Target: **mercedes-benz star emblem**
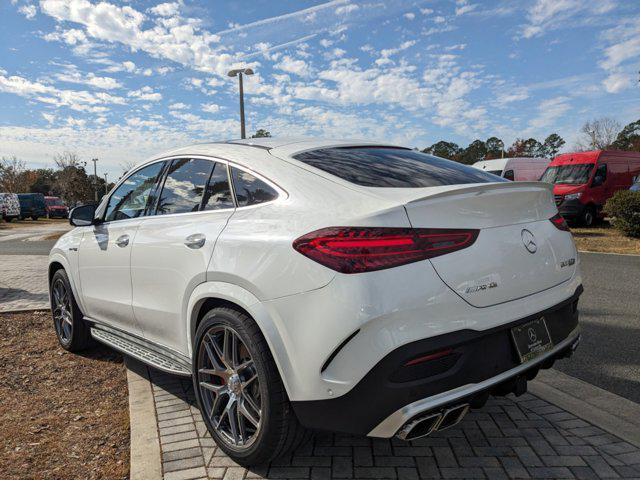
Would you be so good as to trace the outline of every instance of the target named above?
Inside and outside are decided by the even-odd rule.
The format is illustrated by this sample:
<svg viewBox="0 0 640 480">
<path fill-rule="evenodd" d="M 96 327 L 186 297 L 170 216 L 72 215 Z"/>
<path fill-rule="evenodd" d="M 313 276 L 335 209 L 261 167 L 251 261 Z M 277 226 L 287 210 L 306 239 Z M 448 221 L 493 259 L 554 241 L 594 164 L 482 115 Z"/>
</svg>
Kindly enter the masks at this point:
<svg viewBox="0 0 640 480">
<path fill-rule="evenodd" d="M 529 339 L 532 343 L 536 341 L 537 339 L 537 335 L 534 329 L 530 327 L 528 330 L 528 335 Z"/>
<path fill-rule="evenodd" d="M 529 253 L 534 254 L 537 250 L 537 245 L 533 233 L 526 229 L 523 229 L 521 233 L 523 243 L 525 247 Z"/>
</svg>

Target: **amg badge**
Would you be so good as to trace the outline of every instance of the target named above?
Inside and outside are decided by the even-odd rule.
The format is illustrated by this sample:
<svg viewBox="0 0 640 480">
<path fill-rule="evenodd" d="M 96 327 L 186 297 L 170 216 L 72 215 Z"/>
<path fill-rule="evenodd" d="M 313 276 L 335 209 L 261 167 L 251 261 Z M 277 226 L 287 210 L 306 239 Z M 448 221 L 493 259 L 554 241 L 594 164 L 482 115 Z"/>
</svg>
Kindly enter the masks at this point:
<svg viewBox="0 0 640 480">
<path fill-rule="evenodd" d="M 499 285 L 495 282 L 489 282 L 491 283 L 481 285 L 477 285 L 472 287 L 468 287 L 465 292 L 466 294 L 474 293 L 497 287 Z"/>
<path fill-rule="evenodd" d="M 569 258 L 571 259 L 561 261 L 560 263 L 560 267 L 563 268 L 569 266 L 571 266 L 575 264 L 575 258 Z"/>
</svg>

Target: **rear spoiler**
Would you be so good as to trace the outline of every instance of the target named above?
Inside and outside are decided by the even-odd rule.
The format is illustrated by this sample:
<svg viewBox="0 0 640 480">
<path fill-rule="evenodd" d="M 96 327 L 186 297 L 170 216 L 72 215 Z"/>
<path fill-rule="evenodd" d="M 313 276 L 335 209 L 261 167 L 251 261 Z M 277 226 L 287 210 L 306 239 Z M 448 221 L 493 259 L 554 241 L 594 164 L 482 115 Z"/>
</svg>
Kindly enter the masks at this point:
<svg viewBox="0 0 640 480">
<path fill-rule="evenodd" d="M 497 190 L 520 190 L 524 191 L 539 190 L 546 190 L 553 194 L 553 185 L 548 183 L 542 182 L 523 181 L 521 182 L 503 182 L 447 186 L 446 189 L 434 192 L 408 201 L 407 204 L 420 202 L 426 200 L 439 199 L 462 194 L 481 194 L 487 192 L 494 192 Z M 443 187 L 435 187 L 438 188 L 445 188 Z"/>
</svg>

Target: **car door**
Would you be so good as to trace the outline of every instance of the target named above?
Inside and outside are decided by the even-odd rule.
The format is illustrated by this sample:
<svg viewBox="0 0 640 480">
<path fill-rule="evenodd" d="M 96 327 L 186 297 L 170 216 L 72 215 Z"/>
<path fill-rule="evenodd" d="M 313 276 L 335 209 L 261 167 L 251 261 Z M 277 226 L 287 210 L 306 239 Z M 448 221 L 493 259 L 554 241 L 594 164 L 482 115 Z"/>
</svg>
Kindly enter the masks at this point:
<svg viewBox="0 0 640 480">
<path fill-rule="evenodd" d="M 132 308 L 132 294 L 130 268 L 131 246 L 142 217 L 147 213 L 147 207 L 154 197 L 153 193 L 157 188 L 165 162 L 157 162 L 141 168 L 129 175 L 113 192 L 107 201 L 103 213 L 98 213 L 101 223 L 87 228 L 78 247 L 79 275 L 85 315 L 94 320 L 140 335 L 141 331 L 135 321 Z"/>
<path fill-rule="evenodd" d="M 146 339 L 184 354 L 188 352 L 186 341 L 188 324 L 185 317 L 190 294 L 197 285 L 206 281 L 207 267 L 217 239 L 235 210 L 235 205 L 228 181 L 228 167 L 225 162 L 202 158 L 179 158 L 171 160 L 153 214 L 145 218 L 140 224 L 133 244 L 131 262 L 131 277 L 133 288 L 133 311 Z"/>
</svg>

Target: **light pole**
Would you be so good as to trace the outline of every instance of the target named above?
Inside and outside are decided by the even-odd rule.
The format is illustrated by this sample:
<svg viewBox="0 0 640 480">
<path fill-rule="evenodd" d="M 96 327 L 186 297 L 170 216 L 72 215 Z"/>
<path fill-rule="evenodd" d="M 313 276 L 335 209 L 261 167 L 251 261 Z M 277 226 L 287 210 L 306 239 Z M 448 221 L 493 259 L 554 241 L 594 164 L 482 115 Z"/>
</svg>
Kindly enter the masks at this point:
<svg viewBox="0 0 640 480">
<path fill-rule="evenodd" d="M 228 72 L 228 76 L 233 77 L 238 76 L 239 80 L 239 86 L 240 108 L 241 134 L 241 138 L 244 139 L 246 138 L 245 127 L 244 103 L 243 92 L 243 75 L 253 75 L 254 71 L 250 68 L 243 68 L 239 69 L 233 69 Z"/>
<path fill-rule="evenodd" d="M 97 164 L 98 158 L 94 158 L 90 160 L 94 163 L 94 182 L 93 180 L 94 186 L 94 199 L 97 203 L 98 199 L 97 182 Z"/>
<path fill-rule="evenodd" d="M 108 178 L 108 173 L 106 172 L 104 173 L 105 183 L 105 196 L 108 192 L 108 181 L 107 176 Z"/>
</svg>

